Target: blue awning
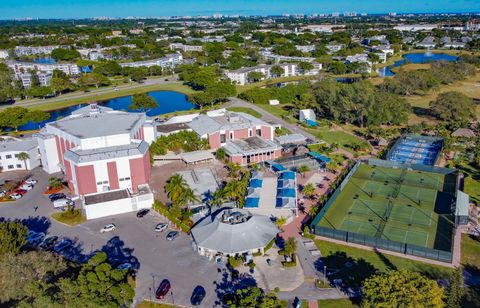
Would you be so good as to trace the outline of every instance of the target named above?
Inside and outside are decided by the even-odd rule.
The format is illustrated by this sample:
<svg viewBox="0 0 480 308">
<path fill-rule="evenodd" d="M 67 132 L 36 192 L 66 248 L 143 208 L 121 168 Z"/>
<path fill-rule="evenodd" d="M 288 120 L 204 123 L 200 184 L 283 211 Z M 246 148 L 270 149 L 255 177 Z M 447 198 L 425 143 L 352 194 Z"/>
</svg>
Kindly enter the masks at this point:
<svg viewBox="0 0 480 308">
<path fill-rule="evenodd" d="M 317 122 L 312 120 L 306 120 L 306 123 L 308 126 L 315 127 L 317 126 Z"/>
<path fill-rule="evenodd" d="M 279 176 L 279 179 L 286 180 L 294 180 L 295 178 L 295 172 L 291 171 L 284 171 L 286 172 L 282 172 Z"/>
<path fill-rule="evenodd" d="M 287 169 L 286 168 L 279 164 L 272 164 L 272 170 L 275 172 L 283 171 Z"/>
<path fill-rule="evenodd" d="M 259 204 L 259 198 L 246 198 L 244 207 L 247 208 L 258 208 Z"/>
<path fill-rule="evenodd" d="M 296 195 L 295 190 L 296 189 L 290 188 L 285 188 L 283 189 L 277 189 L 277 197 L 288 198 L 295 198 Z"/>
<path fill-rule="evenodd" d="M 311 156 L 316 159 L 321 161 L 325 163 L 329 163 L 331 160 L 331 159 L 314 151 L 310 151 L 312 152 L 307 153 Z"/>
<path fill-rule="evenodd" d="M 254 188 L 258 188 L 262 187 L 262 183 L 263 181 L 259 179 L 251 179 L 249 185 L 249 187 Z"/>
</svg>

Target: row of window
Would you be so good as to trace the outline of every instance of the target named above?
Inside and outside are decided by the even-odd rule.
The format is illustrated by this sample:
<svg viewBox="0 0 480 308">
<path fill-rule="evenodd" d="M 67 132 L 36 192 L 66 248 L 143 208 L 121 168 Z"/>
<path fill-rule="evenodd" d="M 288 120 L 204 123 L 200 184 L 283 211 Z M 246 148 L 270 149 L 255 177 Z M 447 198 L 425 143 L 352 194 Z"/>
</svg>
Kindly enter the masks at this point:
<svg viewBox="0 0 480 308">
<path fill-rule="evenodd" d="M 16 166 L 16 168 L 21 168 L 25 167 L 20 164 L 16 164 L 16 165 L 9 165 L 8 164 L 7 169 L 14 169 L 15 167 Z"/>
<path fill-rule="evenodd" d="M 11 154 L 7 154 L 5 157 L 5 159 L 11 159 L 12 157 L 12 155 Z M 18 154 L 13 155 L 17 158 L 18 158 Z M 0 160 L 2 158 L 0 155 Z"/>
<path fill-rule="evenodd" d="M 224 133 L 225 134 L 220 134 L 220 141 L 221 143 L 225 143 L 226 141 L 226 134 Z M 229 134 L 230 140 L 233 140 L 234 138 L 234 133 L 232 130 Z M 249 129 L 248 132 L 248 137 L 253 137 L 253 133 L 252 129 Z M 256 129 L 256 136 L 261 136 L 261 129 Z"/>
<path fill-rule="evenodd" d="M 95 184 L 99 185 L 102 185 L 109 184 L 109 183 L 108 179 L 107 181 L 100 181 Z M 124 177 L 126 178 L 120 178 L 119 180 L 120 182 L 124 181 L 128 181 L 132 178 L 128 177 Z"/>
</svg>

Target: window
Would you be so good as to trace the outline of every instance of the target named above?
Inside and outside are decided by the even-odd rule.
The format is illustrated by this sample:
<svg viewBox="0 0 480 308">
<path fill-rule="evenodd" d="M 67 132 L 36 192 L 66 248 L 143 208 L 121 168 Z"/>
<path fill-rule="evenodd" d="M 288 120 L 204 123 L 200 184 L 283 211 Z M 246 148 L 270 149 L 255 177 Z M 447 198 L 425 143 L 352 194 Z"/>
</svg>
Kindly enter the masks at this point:
<svg viewBox="0 0 480 308">
<path fill-rule="evenodd" d="M 22 165 L 20 164 L 16 164 L 17 169 L 18 168 L 22 168 Z"/>
<path fill-rule="evenodd" d="M 12 155 L 8 154 L 10 155 L 6 155 L 6 159 L 11 159 L 12 157 Z"/>
<path fill-rule="evenodd" d="M 125 180 L 130 180 L 131 178 L 130 177 L 126 177 Z"/>
<path fill-rule="evenodd" d="M 14 165 L 8 165 L 8 169 L 13 169 L 14 167 Z"/>
<path fill-rule="evenodd" d="M 232 132 L 230 132 L 230 140 L 233 140 L 234 138 L 234 133 Z"/>
<path fill-rule="evenodd" d="M 251 137 L 253 136 L 253 132 L 252 129 L 249 129 L 248 132 L 248 136 Z"/>
<path fill-rule="evenodd" d="M 261 132 L 261 127 L 260 129 L 256 129 L 256 134 L 257 136 L 261 136 L 262 135 Z"/>
<path fill-rule="evenodd" d="M 226 135 L 224 134 L 220 134 L 220 141 L 221 143 L 225 143 L 226 141 Z"/>
<path fill-rule="evenodd" d="M 102 182 L 100 181 L 96 183 L 98 185 L 102 185 Z"/>
<path fill-rule="evenodd" d="M 19 157 L 19 154 L 14 154 L 14 157 L 17 158 Z"/>
</svg>

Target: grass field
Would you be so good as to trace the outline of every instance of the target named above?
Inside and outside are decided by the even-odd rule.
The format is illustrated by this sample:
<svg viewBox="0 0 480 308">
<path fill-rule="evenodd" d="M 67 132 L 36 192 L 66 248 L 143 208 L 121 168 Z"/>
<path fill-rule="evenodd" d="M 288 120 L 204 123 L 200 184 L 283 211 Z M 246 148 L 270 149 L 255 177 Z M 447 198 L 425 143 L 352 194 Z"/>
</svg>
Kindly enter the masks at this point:
<svg viewBox="0 0 480 308">
<path fill-rule="evenodd" d="M 418 261 L 407 259 L 400 257 L 383 254 L 376 252 L 338 244 L 326 241 L 315 240 L 316 245 L 319 249 L 327 262 L 327 266 L 336 267 L 337 265 L 342 266 L 345 259 L 349 259 L 358 264 L 363 265 L 365 270 L 368 270 L 369 266 L 371 271 L 376 272 L 376 271 L 385 272 L 388 270 L 395 269 L 401 270 L 402 269 L 423 273 L 433 278 L 444 278 L 449 276 L 451 269 L 446 267 L 434 265 Z M 356 274 L 347 272 L 342 275 Z"/>
<path fill-rule="evenodd" d="M 139 93 L 154 91 L 173 91 L 188 94 L 195 93 L 192 89 L 180 83 L 162 83 L 164 84 L 142 86 L 131 89 L 120 90 L 103 93 L 88 93 L 82 94 L 77 92 L 72 94 L 67 94 L 55 98 L 50 101 L 48 99 L 44 100 L 38 100 L 38 102 L 32 103 L 26 103 L 18 102 L 17 105 L 29 108 L 30 109 L 48 111 L 84 103 L 106 100 L 118 97 L 127 96 Z M 75 95 L 75 97 L 71 96 Z"/>
<path fill-rule="evenodd" d="M 74 226 L 84 222 L 86 221 L 86 217 L 82 215 L 81 211 L 79 210 L 74 210 L 72 214 L 67 214 L 67 212 L 56 212 L 51 215 L 51 217 L 59 222 L 70 226 Z"/>
<path fill-rule="evenodd" d="M 450 204 L 451 197 L 443 192 L 445 186 L 453 191 L 455 187 L 443 174 L 380 167 L 361 164 L 350 180 L 326 212 L 322 219 L 318 222 L 318 226 L 360 234 L 375 238 L 379 238 L 401 243 L 411 244 L 422 247 L 451 251 L 451 227 L 440 225 L 444 218 L 440 216 L 441 209 Z M 436 199 L 439 194 L 443 194 L 441 199 Z"/>
<path fill-rule="evenodd" d="M 318 307 L 325 308 L 351 308 L 360 307 L 359 305 L 355 304 L 349 299 L 326 299 L 324 300 L 319 300 L 317 301 L 318 305 Z"/>
<path fill-rule="evenodd" d="M 284 77 L 268 79 L 267 79 L 257 82 L 248 84 L 241 86 L 242 85 L 237 85 L 237 93 L 239 94 L 250 89 L 257 87 L 262 87 L 272 85 L 274 85 L 278 83 L 287 82 L 306 80 L 310 79 L 312 77 L 308 76 L 288 76 Z"/>
<path fill-rule="evenodd" d="M 177 306 L 169 304 L 159 303 L 151 302 L 147 300 L 144 300 L 137 305 L 136 304 L 136 308 L 171 308 L 180 307 L 178 306 Z"/>
<path fill-rule="evenodd" d="M 228 107 L 227 110 L 233 112 L 241 112 L 249 114 L 257 118 L 261 118 L 262 116 L 261 114 L 254 110 L 246 107 Z"/>
<path fill-rule="evenodd" d="M 480 271 L 480 241 L 476 240 L 472 238 L 467 234 L 462 234 L 461 257 L 461 261 L 462 265 L 466 266 L 468 265 L 476 268 Z"/>
</svg>

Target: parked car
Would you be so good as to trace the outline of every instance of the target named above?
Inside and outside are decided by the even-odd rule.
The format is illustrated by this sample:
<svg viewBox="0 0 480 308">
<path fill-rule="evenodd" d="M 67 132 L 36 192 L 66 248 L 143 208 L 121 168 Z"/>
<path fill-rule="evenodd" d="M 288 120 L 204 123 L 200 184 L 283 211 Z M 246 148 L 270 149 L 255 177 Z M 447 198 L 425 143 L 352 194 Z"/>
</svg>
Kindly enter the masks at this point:
<svg viewBox="0 0 480 308">
<path fill-rule="evenodd" d="M 109 232 L 116 230 L 116 228 L 115 224 L 111 223 L 113 224 L 108 224 L 101 229 L 100 232 L 100 233 L 104 233 Z"/>
<path fill-rule="evenodd" d="M 164 223 L 161 223 L 157 224 L 155 228 L 155 232 L 161 232 L 168 228 L 168 224 Z"/>
<path fill-rule="evenodd" d="M 22 196 L 26 194 L 27 192 L 27 190 L 21 189 L 17 189 L 13 192 L 21 195 L 22 195 Z"/>
<path fill-rule="evenodd" d="M 74 206 L 75 202 L 70 199 L 66 198 L 61 198 L 63 199 L 58 199 L 54 201 L 53 200 L 53 204 L 54 208 L 64 208 L 68 206 Z"/>
<path fill-rule="evenodd" d="M 149 209 L 142 209 L 138 211 L 136 215 L 138 218 L 142 218 L 143 217 L 149 213 Z"/>
<path fill-rule="evenodd" d="M 169 280 L 165 279 L 160 283 L 160 284 L 157 289 L 155 295 L 157 297 L 155 298 L 160 300 L 165 298 L 165 297 L 168 293 L 171 287 Z"/>
<path fill-rule="evenodd" d="M 41 243 L 45 237 L 45 233 L 41 232 L 36 232 L 27 238 L 29 245 L 34 246 L 35 246 Z"/>
<path fill-rule="evenodd" d="M 5 197 L 6 195 L 7 194 L 3 191 L 0 191 L 0 197 Z"/>
<path fill-rule="evenodd" d="M 27 184 L 29 184 L 33 185 L 37 183 L 37 180 L 33 179 L 28 179 L 24 182 Z"/>
<path fill-rule="evenodd" d="M 64 239 L 54 245 L 53 250 L 54 252 L 59 253 L 61 252 L 72 245 L 72 241 L 68 239 Z"/>
<path fill-rule="evenodd" d="M 23 195 L 16 193 L 12 193 L 10 196 L 12 199 L 17 200 L 23 197 L 21 196 Z"/>
<path fill-rule="evenodd" d="M 206 294 L 206 292 L 204 288 L 202 286 L 198 285 L 199 286 L 196 286 L 192 294 L 191 299 L 191 304 L 195 306 L 196 306 L 200 305 L 204 298 Z"/>
<path fill-rule="evenodd" d="M 130 263 L 123 263 L 118 266 L 117 267 L 118 270 L 129 270 L 133 268 L 133 265 Z"/>
<path fill-rule="evenodd" d="M 24 184 L 20 186 L 19 189 L 26 190 L 26 191 L 31 190 L 33 189 L 33 185 L 28 184 Z"/>
<path fill-rule="evenodd" d="M 57 236 L 51 236 L 46 238 L 45 238 L 39 246 L 39 247 L 43 249 L 48 250 L 52 249 L 56 242 L 57 242 L 58 238 Z"/>
<path fill-rule="evenodd" d="M 54 193 L 56 194 L 52 194 L 48 196 L 49 198 L 52 202 L 59 199 L 63 199 L 67 197 L 66 196 L 64 193 Z"/>
<path fill-rule="evenodd" d="M 178 236 L 179 232 L 177 231 L 171 231 L 167 234 L 166 238 L 167 240 L 172 241 Z"/>
</svg>

